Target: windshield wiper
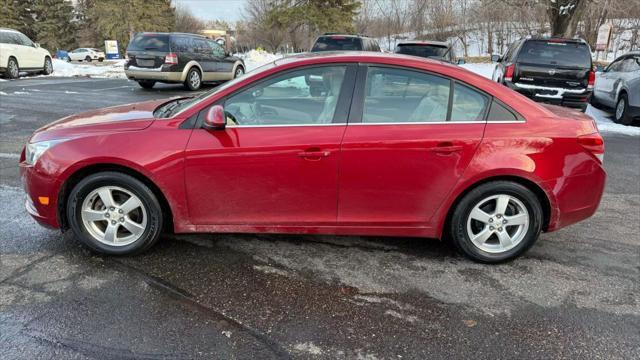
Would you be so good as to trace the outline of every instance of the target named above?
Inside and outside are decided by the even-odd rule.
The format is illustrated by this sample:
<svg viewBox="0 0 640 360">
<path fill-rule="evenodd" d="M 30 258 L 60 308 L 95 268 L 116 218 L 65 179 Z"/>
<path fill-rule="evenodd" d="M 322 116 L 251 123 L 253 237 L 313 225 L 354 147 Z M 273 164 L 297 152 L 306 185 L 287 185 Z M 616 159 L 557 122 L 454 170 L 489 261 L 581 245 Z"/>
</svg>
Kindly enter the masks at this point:
<svg viewBox="0 0 640 360">
<path fill-rule="evenodd" d="M 179 98 L 181 99 L 176 99 L 162 106 L 158 113 L 158 117 L 163 117 L 161 118 L 170 117 L 174 110 L 178 108 L 180 105 L 192 100 L 191 98 Z"/>
</svg>

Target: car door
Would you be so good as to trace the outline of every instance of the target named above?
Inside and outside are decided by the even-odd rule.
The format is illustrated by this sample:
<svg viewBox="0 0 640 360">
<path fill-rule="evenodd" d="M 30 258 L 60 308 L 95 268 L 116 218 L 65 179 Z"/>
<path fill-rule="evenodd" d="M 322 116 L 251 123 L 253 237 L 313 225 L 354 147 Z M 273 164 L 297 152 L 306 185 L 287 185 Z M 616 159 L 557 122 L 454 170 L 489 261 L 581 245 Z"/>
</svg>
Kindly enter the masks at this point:
<svg viewBox="0 0 640 360">
<path fill-rule="evenodd" d="M 21 50 L 24 54 L 23 65 L 20 66 L 23 68 L 28 68 L 32 69 L 37 68 L 44 68 L 44 57 L 40 55 L 40 53 L 36 47 L 34 42 L 29 39 L 25 34 L 19 33 L 18 35 L 20 39 L 21 45 Z"/>
<path fill-rule="evenodd" d="M 201 38 L 195 38 L 193 39 L 195 50 L 197 56 L 196 60 L 200 65 L 204 73 L 202 77 L 206 80 L 210 80 L 211 75 L 216 73 L 217 67 L 217 63 L 215 58 L 212 53 L 212 50 L 207 39 Z"/>
<path fill-rule="evenodd" d="M 343 141 L 339 191 L 338 224 L 346 226 L 425 226 L 456 183 L 471 160 L 482 138 L 489 97 L 463 84 L 441 76 L 419 71 L 373 66 L 369 66 L 360 70 L 366 73 L 366 80 L 359 75 L 348 125 Z"/>
<path fill-rule="evenodd" d="M 338 65 L 309 67 L 276 75 L 235 93 L 217 102 L 224 106 L 229 125 L 223 130 L 207 130 L 197 127 L 193 132 L 186 150 L 185 177 L 191 223 L 199 225 L 250 224 L 259 225 L 335 225 L 337 213 L 338 167 L 340 160 L 340 143 L 346 127 L 346 121 L 355 75 L 355 65 Z M 316 96 L 312 95 L 304 79 L 308 74 L 323 77 L 327 90 Z"/>
<path fill-rule="evenodd" d="M 235 63 L 235 59 L 228 57 L 223 47 L 214 41 L 210 40 L 209 44 L 212 50 L 212 54 L 215 59 L 216 63 L 216 70 L 220 79 L 228 79 L 233 76 L 233 67 Z"/>
<path fill-rule="evenodd" d="M 609 65 L 600 75 L 598 79 L 598 83 L 594 90 L 599 93 L 595 96 L 604 104 L 610 106 L 615 106 L 616 94 L 615 84 L 620 75 L 620 71 L 622 67 L 625 58 L 620 58 Z"/>
</svg>

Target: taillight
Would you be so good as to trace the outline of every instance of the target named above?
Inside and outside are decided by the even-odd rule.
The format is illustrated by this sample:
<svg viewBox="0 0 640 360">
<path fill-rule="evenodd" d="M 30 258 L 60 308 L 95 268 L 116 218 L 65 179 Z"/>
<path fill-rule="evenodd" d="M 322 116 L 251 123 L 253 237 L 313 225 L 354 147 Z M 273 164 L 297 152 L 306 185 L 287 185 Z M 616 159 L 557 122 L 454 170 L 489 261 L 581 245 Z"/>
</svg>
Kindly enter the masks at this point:
<svg viewBox="0 0 640 360">
<path fill-rule="evenodd" d="M 595 82 L 595 72 L 592 70 L 590 70 L 588 76 L 588 89 L 593 89 Z"/>
<path fill-rule="evenodd" d="M 595 134 L 584 135 L 577 138 L 578 143 L 584 148 L 592 153 L 596 157 L 600 160 L 601 164 L 603 162 L 605 149 L 604 142 L 603 138 L 601 137 L 599 133 L 593 133 Z"/>
<path fill-rule="evenodd" d="M 513 76 L 515 68 L 515 64 L 513 64 L 508 66 L 507 66 L 505 70 L 504 80 L 507 81 L 512 81 Z"/>
<path fill-rule="evenodd" d="M 174 65 L 178 64 L 178 59 L 177 54 L 173 53 L 168 53 L 165 57 L 165 64 Z"/>
</svg>

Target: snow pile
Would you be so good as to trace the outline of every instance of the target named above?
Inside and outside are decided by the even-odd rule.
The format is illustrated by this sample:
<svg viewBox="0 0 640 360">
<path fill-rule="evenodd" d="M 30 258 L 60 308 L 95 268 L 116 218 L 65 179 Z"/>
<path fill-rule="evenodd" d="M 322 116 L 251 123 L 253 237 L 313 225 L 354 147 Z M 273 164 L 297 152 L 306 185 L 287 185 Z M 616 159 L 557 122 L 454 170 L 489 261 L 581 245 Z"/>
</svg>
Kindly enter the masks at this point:
<svg viewBox="0 0 640 360">
<path fill-rule="evenodd" d="M 640 127 L 623 125 L 615 123 L 611 119 L 613 115 L 604 111 L 597 109 L 593 106 L 589 105 L 586 111 L 586 114 L 592 117 L 596 121 L 597 125 L 599 131 L 604 132 L 610 132 L 634 136 L 640 136 Z"/>
<path fill-rule="evenodd" d="M 126 76 L 124 72 L 124 64 L 126 60 L 118 60 L 114 62 L 90 64 L 77 64 L 68 62 L 58 59 L 53 59 L 53 73 L 49 76 L 64 77 L 82 77 L 105 78 L 115 78 L 126 79 Z"/>
<path fill-rule="evenodd" d="M 489 79 L 492 79 L 493 73 L 497 63 L 469 63 L 467 64 L 459 65 L 466 69 Z"/>
<path fill-rule="evenodd" d="M 263 50 L 257 50 L 253 49 L 246 53 L 235 54 L 245 62 L 246 70 L 247 72 L 283 57 L 283 54 L 275 54 L 267 52 Z"/>
</svg>

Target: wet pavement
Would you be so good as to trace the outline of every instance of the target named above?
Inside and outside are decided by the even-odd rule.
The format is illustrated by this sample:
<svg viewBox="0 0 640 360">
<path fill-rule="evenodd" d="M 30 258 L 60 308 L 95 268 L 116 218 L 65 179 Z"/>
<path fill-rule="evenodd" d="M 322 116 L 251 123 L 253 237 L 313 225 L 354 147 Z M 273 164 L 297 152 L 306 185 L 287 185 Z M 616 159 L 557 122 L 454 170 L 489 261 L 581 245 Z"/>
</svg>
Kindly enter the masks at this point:
<svg viewBox="0 0 640 360">
<path fill-rule="evenodd" d="M 26 213 L 17 170 L 18 154 L 32 130 L 60 117 L 88 109 L 185 94 L 179 86 L 163 86 L 151 92 L 140 90 L 135 83 L 122 80 L 32 78 L 0 82 L 0 350 L 0 359 L 57 358 L 142 359 L 189 358 L 319 358 L 402 359 L 447 358 L 640 358 L 640 308 L 638 304 L 640 257 L 640 138 L 606 134 L 608 185 L 599 211 L 593 218 L 555 233 L 546 234 L 525 256 L 505 265 L 491 266 L 473 263 L 458 255 L 448 245 L 434 240 L 368 237 L 302 236 L 219 234 L 164 236 L 156 248 L 140 256 L 114 258 L 93 255 L 70 235 L 39 227 Z"/>
</svg>

